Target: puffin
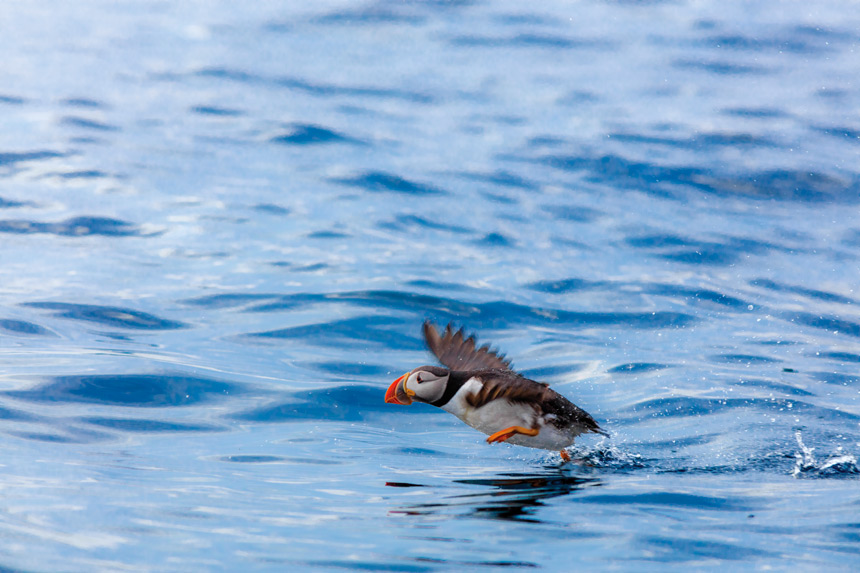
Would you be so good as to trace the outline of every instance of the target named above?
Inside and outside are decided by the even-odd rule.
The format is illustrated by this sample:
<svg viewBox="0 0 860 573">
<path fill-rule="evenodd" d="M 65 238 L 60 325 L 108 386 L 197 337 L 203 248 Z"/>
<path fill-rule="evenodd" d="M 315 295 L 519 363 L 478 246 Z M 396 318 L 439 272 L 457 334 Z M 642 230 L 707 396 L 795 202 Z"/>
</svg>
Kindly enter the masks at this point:
<svg viewBox="0 0 860 573">
<path fill-rule="evenodd" d="M 423 323 L 423 335 L 428 347 L 444 367 L 429 365 L 417 367 L 394 380 L 386 391 L 385 403 L 408 405 L 414 402 L 427 403 L 451 413 L 470 426 L 489 436 L 486 440 L 490 444 L 505 442 L 516 445 L 559 452 L 564 462 L 572 460 L 566 450 L 580 434 L 595 433 L 607 436 L 592 416 L 549 387 L 547 383 L 531 380 L 512 369 L 510 361 L 487 345 L 478 348 L 474 335 L 466 337 L 462 328 L 455 331 L 449 323 L 442 335 L 429 320 Z"/>
</svg>

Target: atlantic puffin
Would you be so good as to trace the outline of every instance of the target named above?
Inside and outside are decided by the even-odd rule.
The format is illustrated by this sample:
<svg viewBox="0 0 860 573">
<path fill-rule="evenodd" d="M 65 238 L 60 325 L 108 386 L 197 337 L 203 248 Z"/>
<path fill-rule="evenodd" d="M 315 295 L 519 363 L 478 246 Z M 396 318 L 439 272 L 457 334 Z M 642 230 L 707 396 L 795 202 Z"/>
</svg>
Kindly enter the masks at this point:
<svg viewBox="0 0 860 573">
<path fill-rule="evenodd" d="M 487 345 L 478 348 L 474 336 L 465 337 L 462 328 L 455 332 L 450 323 L 441 335 L 430 321 L 423 323 L 423 334 L 429 348 L 445 368 L 429 365 L 416 368 L 397 378 L 389 387 L 385 396 L 385 403 L 408 405 L 415 401 L 433 405 L 453 414 L 470 426 L 488 435 L 487 443 L 506 442 L 517 445 L 548 450 L 559 451 L 564 462 L 571 459 L 565 448 L 572 445 L 578 435 L 590 432 L 609 436 L 599 426 L 592 416 L 550 388 L 548 384 L 528 379 L 512 369 L 510 361 Z"/>
</svg>

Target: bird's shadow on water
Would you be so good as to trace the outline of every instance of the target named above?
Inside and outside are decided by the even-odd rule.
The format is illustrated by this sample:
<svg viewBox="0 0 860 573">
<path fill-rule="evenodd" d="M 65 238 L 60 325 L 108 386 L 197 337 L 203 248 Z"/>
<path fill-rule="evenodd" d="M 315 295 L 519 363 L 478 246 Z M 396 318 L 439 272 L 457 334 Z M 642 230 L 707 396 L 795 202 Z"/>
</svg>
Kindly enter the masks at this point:
<svg viewBox="0 0 860 573">
<path fill-rule="evenodd" d="M 543 472 L 527 473 L 502 473 L 489 478 L 453 479 L 445 489 L 452 489 L 457 493 L 435 497 L 437 501 L 396 506 L 388 512 L 393 515 L 423 516 L 446 515 L 457 515 L 493 519 L 540 522 L 534 515 L 544 504 L 544 500 L 567 495 L 591 487 L 597 487 L 602 484 L 599 478 L 572 475 L 560 467 L 547 466 Z M 386 486 L 404 488 L 428 487 L 434 489 L 435 494 L 441 493 L 438 486 L 399 482 L 387 482 Z"/>
<path fill-rule="evenodd" d="M 580 493 L 589 489 L 603 486 L 605 473 L 625 473 L 650 468 L 654 462 L 636 454 L 626 452 L 613 445 L 602 443 L 595 447 L 577 448 L 570 452 L 575 460 L 571 462 L 546 463 L 531 472 L 502 472 L 486 478 L 455 478 L 443 484 L 435 483 L 428 484 L 388 481 L 385 486 L 395 488 L 426 488 L 432 491 L 433 501 L 398 505 L 389 510 L 390 515 L 471 517 L 541 523 L 536 516 L 547 500 Z"/>
<path fill-rule="evenodd" d="M 576 494 L 590 488 L 601 487 L 604 483 L 602 475 L 606 470 L 614 473 L 638 470 L 649 466 L 648 461 L 635 454 L 625 454 L 613 446 L 604 445 L 594 448 L 584 448 L 571 452 L 574 456 L 574 462 L 546 464 L 532 472 L 504 472 L 485 478 L 455 478 L 443 484 L 427 484 L 387 481 L 386 486 L 396 488 L 432 488 L 433 501 L 400 505 L 392 508 L 389 513 L 393 515 L 429 516 L 461 516 L 534 522 L 541 522 L 535 516 L 546 500 Z"/>
</svg>

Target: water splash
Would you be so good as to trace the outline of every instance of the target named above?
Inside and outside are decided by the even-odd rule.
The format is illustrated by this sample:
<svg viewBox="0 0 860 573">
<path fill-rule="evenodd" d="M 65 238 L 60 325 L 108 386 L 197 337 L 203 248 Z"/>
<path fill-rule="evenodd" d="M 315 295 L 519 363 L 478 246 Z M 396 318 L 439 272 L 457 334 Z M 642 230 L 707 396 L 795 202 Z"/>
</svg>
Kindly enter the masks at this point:
<svg viewBox="0 0 860 573">
<path fill-rule="evenodd" d="M 625 471 L 641 469 L 650 466 L 642 455 L 622 450 L 605 439 L 594 446 L 577 446 L 569 450 L 572 459 L 572 463 L 583 468 L 604 469 L 619 471 Z"/>
<path fill-rule="evenodd" d="M 819 464 L 813 453 L 815 448 L 806 446 L 803 441 L 801 431 L 797 429 L 795 436 L 800 450 L 795 453 L 796 463 L 792 473 L 792 477 L 839 477 L 860 474 L 856 457 L 849 454 L 842 454 L 831 456 Z"/>
</svg>

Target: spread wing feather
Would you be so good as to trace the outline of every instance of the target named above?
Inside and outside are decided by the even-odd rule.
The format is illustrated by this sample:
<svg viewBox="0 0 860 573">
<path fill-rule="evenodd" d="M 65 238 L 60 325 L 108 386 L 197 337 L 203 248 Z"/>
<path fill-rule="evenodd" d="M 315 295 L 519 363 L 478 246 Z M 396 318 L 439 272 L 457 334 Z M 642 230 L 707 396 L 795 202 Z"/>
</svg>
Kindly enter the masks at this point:
<svg viewBox="0 0 860 573">
<path fill-rule="evenodd" d="M 444 334 L 440 335 L 435 326 L 427 320 L 423 326 L 423 333 L 428 346 L 441 363 L 449 369 L 461 371 L 468 370 L 494 369 L 505 371 L 511 370 L 510 362 L 501 355 L 487 346 L 477 347 L 473 336 L 466 337 L 462 329 L 455 332 L 450 324 L 445 329 Z"/>
<path fill-rule="evenodd" d="M 473 374 L 482 379 L 483 385 L 477 392 L 465 397 L 470 406 L 477 409 L 497 399 L 503 398 L 513 403 L 533 404 L 543 416 L 549 416 L 549 422 L 561 428 L 572 426 L 581 427 L 583 432 L 593 432 L 608 436 L 599 426 L 592 416 L 553 390 L 548 385 L 525 378 L 514 372 L 484 371 Z"/>
</svg>

